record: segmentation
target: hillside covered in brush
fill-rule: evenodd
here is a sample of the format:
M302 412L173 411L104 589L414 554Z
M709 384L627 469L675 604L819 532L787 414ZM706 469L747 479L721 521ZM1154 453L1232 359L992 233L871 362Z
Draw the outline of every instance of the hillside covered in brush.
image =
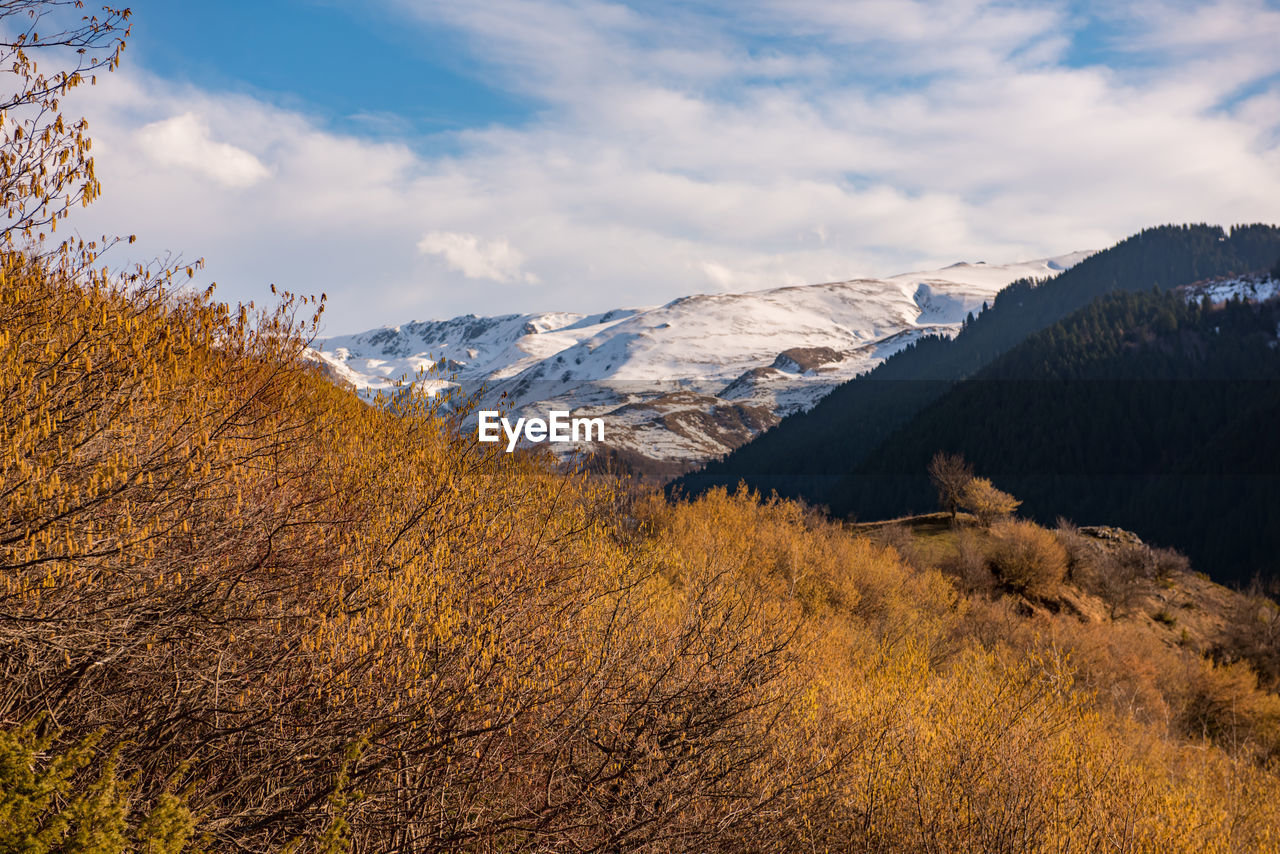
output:
M843 477L876 456L878 447L896 430L957 383L968 378L1026 339L1108 293L1163 291L1215 277L1246 274L1270 268L1280 256L1280 229L1266 225L1237 226L1228 231L1215 227L1196 225L1154 227L1093 255L1047 281L1020 280L999 291L989 308L976 315L955 337L925 336L868 372L835 389L808 412L794 414L758 438L676 482L677 489L690 495L718 485L732 487L743 480L749 487L819 503L839 503L838 492L845 489Z
M716 491L680 504L614 482L559 472L550 460L478 446L422 396L371 406L331 383L303 358L311 308L288 298L270 313L230 308L145 277L124 281L8 251L0 262L0 779L0 851L637 851L1272 851L1280 842L1280 699L1275 696L1275 606L1205 585L1140 544L1118 556L1023 521L962 527L942 538L849 529L791 504ZM1144 592L1167 583L1219 618L1189 621L1188 637L1153 632ZM1108 588L1112 564L1130 567L1133 588Z
M339 367L312 352L324 301L274 293L272 306L228 305L175 285L175 270L111 272L103 253L124 240L54 242L57 225L99 193L86 121L61 113L64 95L117 66L132 13L65 0L0 2L7 91L0 114L0 810L0 854L429 854L433 852L991 852L1276 852L1280 843L1280 610L1272 599L1230 591L1193 572L1183 556L1116 528L1045 526L1012 515L1017 501L945 454L973 512L852 526L793 501L711 487L689 501L473 439L463 406L444 406L419 384L368 399L330 380ZM932 338L895 362L885 376L940 380L937 393L883 404L904 419L1038 329L1110 290L1140 291L1246 267L1276 248L1277 230L1250 226L1225 235L1206 227L1150 231L1044 285L1014 285L951 344ZM1133 359L1142 380L1191 364L1191 381L1271 358L1257 348L1274 308L1177 303L1155 296L1099 303L1095 322L1051 334L1033 361L1087 377L1095 360ZM1201 428L1230 437L1275 420L1265 405L1240 423L1219 423L1205 405L1169 447L1186 450ZM923 316L958 305L911 285L891 300L915 334ZM776 354L774 371L811 370L829 354L817 345ZM803 451L846 472L855 462L818 443ZM1092 345L1083 361L1057 357L1078 339Z

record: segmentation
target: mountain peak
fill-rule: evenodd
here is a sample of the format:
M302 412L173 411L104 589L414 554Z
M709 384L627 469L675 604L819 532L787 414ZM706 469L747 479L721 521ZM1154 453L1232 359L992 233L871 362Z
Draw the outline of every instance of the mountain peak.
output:
M728 451L780 416L809 408L837 385L869 369L925 334L954 335L968 313L976 313L1004 286L1020 278L1044 278L1091 253L1075 254L1003 265L962 262L937 270L737 293L685 295L659 306L615 309L597 314L559 312L481 317L469 314L442 321L417 322L317 341L317 357L368 396L429 370L438 375L423 387L433 390L453 384L475 389L483 385L495 396L505 393L509 406L532 414L552 406L613 416L619 427L610 434L635 454L657 453L688 465ZM682 390L681 407L688 410L694 397L708 416L743 404L769 411L770 418L736 419L747 427L739 435L718 431L716 441L683 441L676 435L657 437L662 428L637 419L659 417L662 408L627 406L661 398L669 402L674 388Z

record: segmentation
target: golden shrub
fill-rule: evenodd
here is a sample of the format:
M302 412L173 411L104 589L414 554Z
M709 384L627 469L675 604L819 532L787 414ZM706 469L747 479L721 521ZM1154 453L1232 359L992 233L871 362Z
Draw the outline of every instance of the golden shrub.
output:
M1066 573L1067 565L1067 553L1053 533L1029 521L1017 520L1005 520L992 526L988 558L993 570L1002 583L1014 590L1036 596L1048 596L1056 592Z
M182 797L203 850L386 850L835 851L1275 850L1280 787L1275 776L1223 740L1192 750L1181 734L1102 696L1122 667L1115 648L1134 646L1118 633L1095 645L1054 625L1048 633L995 603L967 600L941 572L908 566L897 552L791 503L720 491L677 504L596 478L560 474L542 457L503 454L459 435L457 421L411 391L373 407L332 386L302 361L309 307L290 299L266 314L172 295L161 280L118 281L0 253L0 550L0 716L7 730L51 714L63 753L98 733L82 782L102 779L110 762L131 785L124 825L141 828ZM1028 523L1006 523L989 534L1006 582L1026 572L1028 591L1059 574L1065 559ZM1231 682L1252 711L1253 732L1264 733L1271 711L1254 684ZM1138 687L1156 678L1132 669ZM1061 647L1081 650L1079 667Z
M983 526L989 526L996 521L1012 514L1020 506L1021 501L997 488L986 478L972 478L965 485L960 494L959 505L973 514Z

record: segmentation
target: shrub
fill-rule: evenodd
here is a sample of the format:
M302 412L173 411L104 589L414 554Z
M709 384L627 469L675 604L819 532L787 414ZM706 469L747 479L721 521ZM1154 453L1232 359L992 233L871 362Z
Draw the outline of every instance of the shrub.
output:
M993 570L1002 583L1014 590L1036 596L1045 596L1055 593L1065 576L1067 565L1067 553L1052 532L1027 521L1007 520L994 525L991 532L992 538L989 558Z
M1067 578L1083 586L1089 586L1093 582L1100 551L1100 546L1090 538L1080 533L1077 525L1059 516L1057 521L1056 534L1067 555Z
M141 816L132 834L127 820L129 785L117 776L113 759L95 773L87 773L96 752L93 737L64 749L54 748L57 732L39 734L41 720L35 719L23 725L0 730L0 851L30 854L119 854L136 849L156 854L177 854L186 849L192 826L191 816L181 799L165 792L150 812ZM139 846L135 849L128 842L131 834Z
M984 527L989 527L998 519L1011 515L1020 506L1021 501L993 486L990 480L985 478L973 478L965 485L960 506L972 513Z
M307 851L346 843L363 852L403 848L408 827L417 850L511 849L512 827L533 827L562 847L626 850L609 839L678 838L693 850L751 832L821 756L783 754L777 721L795 668L784 610L710 558L700 566L685 560L670 583L606 515L617 503L588 477L557 475L539 458L502 454L457 437L456 426L421 393L370 406L328 382L301 359L307 334L293 320L295 302L265 316L167 292L163 282L120 282L0 251L0 415L0 719L23 726L50 709L62 727L51 752L98 738L77 774L85 780L129 780L128 808L148 810L149 851L173 854L189 823L164 796L182 786L198 837L212 850L268 852L295 838ZM104 783L80 810L96 833L141 822ZM761 542L776 580L808 596L809 552ZM367 737L369 749L344 771L353 798L347 807L332 796L345 749ZM40 822L67 803L62 797L32 814Z
M1190 572L1190 562L1187 557L1176 550L1171 548L1156 548L1151 550L1151 554L1154 574L1157 579L1166 580L1177 574L1185 574Z
M955 554L945 561L942 568L958 578L963 588L968 591L988 591L993 587L994 579L989 565L986 545L979 532L972 529L961 529L955 536Z
M1274 690L1280 686L1280 605L1266 596L1251 594L1239 598L1224 624L1219 642L1218 657L1227 660L1242 659L1249 662L1267 687Z
M1256 673L1243 661L1218 667L1205 659L1188 662L1180 680L1182 697L1178 697L1176 722L1187 736L1207 738L1247 753L1252 753L1264 762L1280 753L1280 697L1259 691Z
M1151 549L1142 544L1127 543L1113 549L1096 546L1091 559L1087 559L1087 571L1079 574L1082 584L1091 592L1103 599L1107 605L1112 619L1136 606L1145 588L1144 583L1157 576L1157 560Z
M926 564L922 559L922 555L912 531L907 525L897 521L877 527L870 536L874 541L882 545L893 548L904 562L916 568L923 568Z

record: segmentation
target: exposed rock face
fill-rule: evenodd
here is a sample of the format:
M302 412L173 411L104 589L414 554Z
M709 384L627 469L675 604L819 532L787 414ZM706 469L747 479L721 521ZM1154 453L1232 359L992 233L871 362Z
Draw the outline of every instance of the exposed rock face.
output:
M339 368L330 362L320 357L313 351L308 350L303 353L303 358L308 364L313 366L330 381L337 385L354 391L358 388L349 378L343 375Z
M771 367L793 373L803 373L815 370L821 366L841 361L850 354L839 352L829 347L795 347L784 351L777 356Z
M1108 526L1087 526L1078 528L1080 534L1113 543L1125 543L1137 545L1142 545L1143 541L1135 533L1119 528Z

